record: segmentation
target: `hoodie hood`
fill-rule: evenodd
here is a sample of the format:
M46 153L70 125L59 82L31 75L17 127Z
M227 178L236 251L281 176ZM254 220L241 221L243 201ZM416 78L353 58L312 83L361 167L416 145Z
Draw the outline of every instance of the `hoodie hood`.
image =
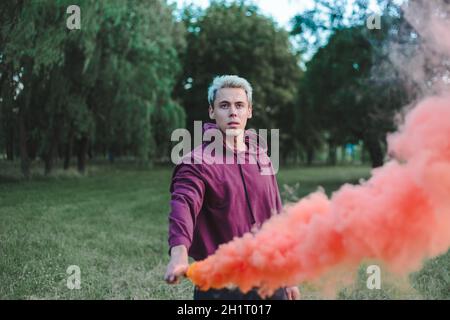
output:
M267 141L255 132L257 131L250 129L247 130L246 129L244 135L245 143L248 148L248 153L258 155L267 154ZM202 133L205 134L209 130L220 130L218 126L214 123L207 122L203 124L203 129Z
M267 154L267 144L266 140L256 133L256 130L249 129L245 130L244 137L247 148L246 152L236 152L241 156L246 156L253 157L256 161L259 171L261 172L263 167L270 167L270 160ZM203 123L203 135L210 130L220 130L218 126L214 123ZM205 143L208 144L213 141Z

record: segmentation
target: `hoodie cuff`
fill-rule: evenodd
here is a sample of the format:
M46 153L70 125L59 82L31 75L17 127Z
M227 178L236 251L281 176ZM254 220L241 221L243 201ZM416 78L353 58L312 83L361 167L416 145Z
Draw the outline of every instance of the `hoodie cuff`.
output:
M185 237L181 236L177 236L172 239L170 239L169 244L169 248L168 252L169 256L170 256L172 248L179 245L184 245L186 248L188 252L191 245L191 241Z

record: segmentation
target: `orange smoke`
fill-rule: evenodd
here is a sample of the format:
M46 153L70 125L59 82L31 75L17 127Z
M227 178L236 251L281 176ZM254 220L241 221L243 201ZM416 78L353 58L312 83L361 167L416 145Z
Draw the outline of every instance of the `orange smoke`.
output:
M220 288L236 284L244 293L256 286L264 296L282 286L295 285L304 281L315 280L336 268L355 269L364 259L375 259L383 262L392 271L405 274L420 268L424 260L446 252L450 246L450 96L427 98L406 116L405 122L398 131L388 137L389 154L395 158L383 166L372 171L372 177L359 185L345 184L328 199L322 191L318 191L294 204L287 205L282 213L267 221L256 234L247 234L219 247L215 254L190 266L187 275L200 289Z

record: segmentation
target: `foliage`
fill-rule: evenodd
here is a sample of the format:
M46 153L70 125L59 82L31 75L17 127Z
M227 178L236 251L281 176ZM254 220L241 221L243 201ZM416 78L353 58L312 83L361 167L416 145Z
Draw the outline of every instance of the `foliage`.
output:
M0 60L1 73L0 114L5 120L0 129L8 134L5 143L13 145L8 152L8 159L20 148L21 159L41 157L46 163L46 171L51 171L53 159L64 151L68 161L73 150L77 153L80 171L84 171L84 159L87 152L99 154L134 155L144 163L160 156L155 143L155 136L160 134L152 128L152 123L166 121L177 127L185 126L183 111L172 98L172 90L180 68L179 55L184 49L184 32L182 24L176 22L172 14L173 8L159 0L146 3L139 1L118 1L99 2L88 0L80 2L81 30L67 30L66 25L66 9L71 3L63 1L5 2L0 5L2 18ZM15 132L17 124L25 130ZM160 108L163 112L153 112Z

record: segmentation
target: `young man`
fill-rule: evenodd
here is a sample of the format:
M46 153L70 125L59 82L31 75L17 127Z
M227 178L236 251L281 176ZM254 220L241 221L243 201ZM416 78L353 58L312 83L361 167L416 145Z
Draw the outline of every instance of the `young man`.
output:
M171 210L169 218L169 242L171 258L164 279L171 284L178 283L180 277L184 275L188 267L188 256L198 261L214 253L218 246L257 228L273 214L278 213L282 207L277 182L274 174L263 174L263 170L272 167L265 149L260 145L259 140L245 131L247 120L252 117L252 88L246 79L228 75L215 78L208 90L209 115L217 124L205 124L204 131L216 129L223 140L224 157L221 152L213 155L214 160L225 160L214 163L210 161L184 161L174 169L171 186ZM218 299L247 300L260 299L255 289L245 294L236 289L210 290L203 292L194 287L194 299ZM278 289L270 299L298 299L300 295L297 286ZM202 144L191 152L190 159L204 160L205 150L211 142ZM230 153L235 161L227 161ZM245 161L236 161L239 157Z

